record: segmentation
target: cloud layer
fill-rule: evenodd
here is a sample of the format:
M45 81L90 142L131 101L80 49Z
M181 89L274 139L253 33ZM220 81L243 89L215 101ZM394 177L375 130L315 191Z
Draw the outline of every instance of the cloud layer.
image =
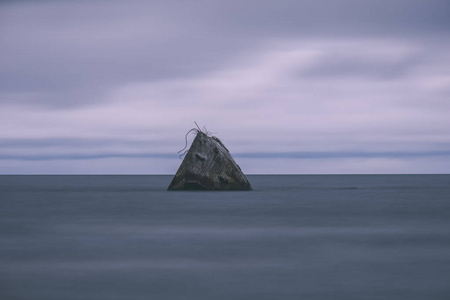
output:
M257 1L244 5L237 1L218 2L134 1L129 2L93 1L45 1L37 2L5 2L0 5L0 154L0 174L38 173L90 173L174 173L180 162L176 153L183 146L185 133L197 122L223 139L246 173L448 173L450 169L450 102L449 5L444 1L323 1Z

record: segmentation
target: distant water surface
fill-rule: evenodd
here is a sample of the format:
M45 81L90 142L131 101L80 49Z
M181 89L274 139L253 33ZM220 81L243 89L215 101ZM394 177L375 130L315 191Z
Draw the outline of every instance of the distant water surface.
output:
M248 176L255 192L166 192L172 176L0 176L0 299L54 300L89 299L104 300L125 299L371 299L450 299L450 175L385 175L281 176Z

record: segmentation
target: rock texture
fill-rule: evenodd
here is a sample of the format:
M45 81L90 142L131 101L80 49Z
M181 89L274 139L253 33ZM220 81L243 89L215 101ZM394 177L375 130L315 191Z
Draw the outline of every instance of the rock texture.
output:
M218 138L210 136L201 131L197 131L196 136L191 146L177 172L167 190L252 190L251 185L239 167L231 156L228 150Z

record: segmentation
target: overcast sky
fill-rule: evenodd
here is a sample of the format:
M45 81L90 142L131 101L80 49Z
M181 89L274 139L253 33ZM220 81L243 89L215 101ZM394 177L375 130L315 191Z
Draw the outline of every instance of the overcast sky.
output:
M211 1L105 1L0 1L0 174L174 174L181 162L176 152L185 146L184 135L196 122L221 138L245 173L347 174L352 173L450 173L450 2L446 0L401 0Z

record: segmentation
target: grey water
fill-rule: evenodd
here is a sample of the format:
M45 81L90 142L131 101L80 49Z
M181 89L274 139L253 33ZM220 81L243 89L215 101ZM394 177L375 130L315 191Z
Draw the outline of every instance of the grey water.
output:
M0 176L0 300L70 299L292 299L450 299L450 175L328 175L258 176L248 177L255 190L250 192L166 192L172 176Z

